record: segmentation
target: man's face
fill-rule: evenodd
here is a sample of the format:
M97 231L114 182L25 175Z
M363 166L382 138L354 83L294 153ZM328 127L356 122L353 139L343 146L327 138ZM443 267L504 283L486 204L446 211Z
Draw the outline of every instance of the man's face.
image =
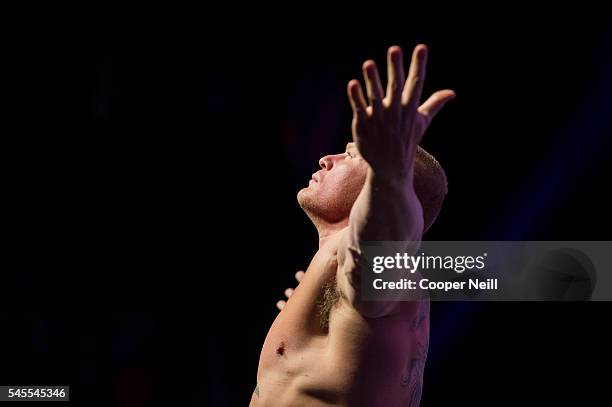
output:
M315 217L331 223L336 223L348 218L351 209L364 184L367 172L368 164L361 157L354 143L348 143L344 153L324 156L319 161L321 169L313 174L308 186L298 192L298 201L300 205L311 217Z

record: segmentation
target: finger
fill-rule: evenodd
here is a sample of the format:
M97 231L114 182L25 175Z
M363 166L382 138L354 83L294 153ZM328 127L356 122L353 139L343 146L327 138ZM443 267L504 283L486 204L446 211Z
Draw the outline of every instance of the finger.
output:
M295 273L295 278L300 284L303 279L305 274L305 272L300 270Z
M282 310L286 304L286 301L280 300L276 303L276 307L280 310Z
M363 64L363 73L366 85L367 94L372 108L372 114L375 116L382 112L382 106L383 92L379 74L375 62L370 59Z
M419 104L424 84L428 51L426 45L421 44L414 48L408 76L402 95L402 105L406 107L409 111L416 111Z
M429 120L433 119L435 116L443 107L447 102L455 98L457 96L453 90L442 90L434 93L419 107L418 111L429 118Z
M386 98L388 106L392 106L394 103L398 103L401 99L401 93L404 86L404 77L403 54L401 48L398 46L393 46L389 48L387 55L387 63L388 77Z
M287 288L284 293L287 298L290 298L294 291L295 290L291 288Z
M351 80L349 83L347 88L349 100L353 111L354 117L360 120L365 120L366 108L366 104L362 89L360 83L356 80Z

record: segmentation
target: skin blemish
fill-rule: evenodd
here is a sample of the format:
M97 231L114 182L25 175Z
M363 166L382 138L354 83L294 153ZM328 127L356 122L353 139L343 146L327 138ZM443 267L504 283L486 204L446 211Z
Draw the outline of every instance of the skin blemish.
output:
M283 356L285 352L285 346L284 342L281 342L277 348L276 350L276 354L279 356Z

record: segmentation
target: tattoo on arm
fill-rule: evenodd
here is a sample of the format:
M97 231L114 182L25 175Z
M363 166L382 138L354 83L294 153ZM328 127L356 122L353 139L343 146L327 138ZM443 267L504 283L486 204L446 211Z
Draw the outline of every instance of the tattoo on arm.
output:
M254 394L259 398L259 387L257 384L254 390Z
M419 330L422 332L415 332L415 343L416 349L409 361L404 374L401 380L401 386L409 388L410 402L410 406L418 406L420 402L422 391L423 377L428 349L429 336L428 327L425 323L429 315L429 303L421 303L415 317L411 323L411 328L415 331Z
M405 373L401 380L401 387L407 387L410 395L410 406L418 406L420 402L422 391L423 376L427 352L427 345L425 345L421 342L417 342L417 351L414 356L410 359L406 368Z
M411 326L413 331L414 330L419 329L423 324L428 317L429 313L428 306L421 304L418 309L417 314L413 320Z

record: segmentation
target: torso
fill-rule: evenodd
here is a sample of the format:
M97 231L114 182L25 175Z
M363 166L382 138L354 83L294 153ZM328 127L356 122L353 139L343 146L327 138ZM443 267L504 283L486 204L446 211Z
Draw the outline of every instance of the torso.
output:
M257 390L252 397L250 406L293 406L404 406L419 405L423 370L427 351L429 328L429 304L425 302L401 302L393 315L372 319L365 319L346 301L341 298L332 309L329 315L329 326L322 326L318 303L321 299L325 284L335 279L337 271L337 241L332 240L324 245L313 258L302 281L273 323L266 338L261 352L257 376Z

